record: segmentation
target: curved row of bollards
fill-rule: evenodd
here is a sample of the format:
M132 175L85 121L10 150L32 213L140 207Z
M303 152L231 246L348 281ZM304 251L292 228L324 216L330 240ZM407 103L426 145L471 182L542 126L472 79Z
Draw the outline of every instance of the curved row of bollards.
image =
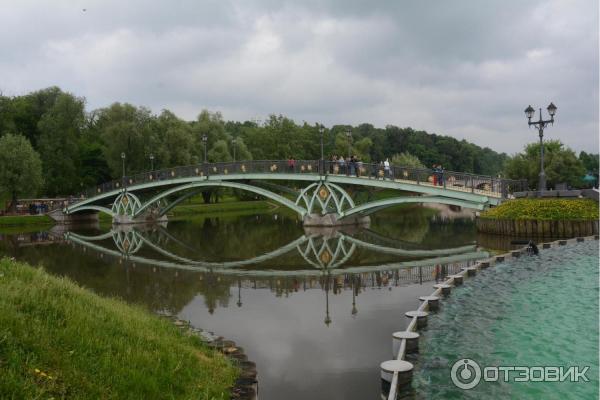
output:
M406 312L406 316L411 320L405 331L394 332L392 336L393 340L393 351L394 359L380 363L382 390L381 399L396 400L411 392L413 369L413 364L405 359L407 354L418 353L420 334L416 331L423 328L427 325L427 319L429 312L438 310L441 299L450 295L452 288L463 284L465 276L474 277L479 270L485 269L512 258L517 258L529 251L527 245L516 250L500 255L494 256L479 262L472 266L462 268L462 273L448 276L444 282L434 285L434 292L428 296L421 296L419 300L423 302L417 310ZM581 237L565 240L559 240L542 244L542 249L548 249L573 243L599 239L598 235Z

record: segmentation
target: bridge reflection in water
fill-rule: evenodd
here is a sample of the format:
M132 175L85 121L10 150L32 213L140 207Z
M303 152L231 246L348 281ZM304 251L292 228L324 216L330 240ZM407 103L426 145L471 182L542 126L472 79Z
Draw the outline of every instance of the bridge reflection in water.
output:
M96 235L86 235L74 232L65 232L62 237L74 246L87 252L91 251L107 261L115 261L127 268L145 266L154 272L171 273L176 277L180 274L198 273L204 285L219 287L229 293L230 287L237 287L237 306L243 306L242 289L267 289L279 296L288 296L301 290L320 289L325 292L325 323L330 324L329 307L329 292L337 294L344 290L352 290L352 316L357 314L357 298L365 289L400 286L442 280L448 275L456 273L462 268L490 255L485 251L481 251L475 244L445 249L418 249L416 245L384 237L368 229L344 230L307 228L300 237L276 249L248 259L216 262L181 256L170 250L175 246L192 250L197 249L175 237L164 226L154 225L118 226L108 232ZM360 251L399 258L400 261L362 265L354 256ZM291 256L301 258L301 266L293 269L274 267L282 257ZM207 305L211 314L219 302L207 300Z

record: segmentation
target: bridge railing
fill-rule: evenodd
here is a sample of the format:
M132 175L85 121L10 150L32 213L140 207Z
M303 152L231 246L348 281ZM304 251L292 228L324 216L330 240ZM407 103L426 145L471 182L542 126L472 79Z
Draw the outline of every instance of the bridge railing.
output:
M419 185L437 186L455 190L506 197L513 192L527 190L527 183L523 180L511 180L481 175L450 171L437 172L430 169L397 166L393 165L386 169L382 163L343 163L330 161L312 160L253 160L249 161L206 163L168 168L140 173L113 180L88 189L78 196L75 201L130 186L180 178L201 177L215 175L241 175L249 173L343 175L369 179L404 181Z

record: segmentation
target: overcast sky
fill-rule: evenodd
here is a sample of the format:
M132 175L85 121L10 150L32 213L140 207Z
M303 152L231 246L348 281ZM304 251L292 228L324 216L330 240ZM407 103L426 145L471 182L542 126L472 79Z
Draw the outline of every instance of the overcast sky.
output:
M159 113L164 107L191 121L203 108L222 112L226 120L264 119L270 114L284 114L299 122L334 124L369 122L381 128L389 124L453 136L513 154L538 137L533 129L528 129L523 111L529 105L545 108L552 100L558 107L556 124L546 130L546 138L557 138L576 150L598 151L599 33L598 0L514 0L362 1L350 0L276 1L176 0L52 1L0 0L0 89L4 95L17 95L54 85L87 99L88 109L103 107L115 101L144 105Z

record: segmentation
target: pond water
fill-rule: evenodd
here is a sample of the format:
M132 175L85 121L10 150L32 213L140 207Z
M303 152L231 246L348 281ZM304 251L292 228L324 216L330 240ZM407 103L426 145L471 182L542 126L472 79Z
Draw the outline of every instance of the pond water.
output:
M391 334L406 327L408 320L403 314L419 306L419 296L432 293L432 284L487 255L494 249L509 246L508 242L477 236L473 221L468 218L453 219L432 209L414 206L374 215L369 228L338 230L305 230L295 217L274 213L234 217L195 217L188 221L170 222L164 226L136 226L113 230L108 227L87 227L66 232L55 226L51 231L0 235L0 253L43 267L53 274L66 276L102 295L117 296L131 303L140 304L154 312L170 312L198 327L235 341L257 365L260 399L374 399L380 396L379 363L391 358Z
M598 396L598 339L599 331L598 308L598 241L590 241L542 251L539 256L519 258L484 271L467 285L456 289L443 304L442 311L429 319L428 327L422 335L426 345L422 347L415 373L414 383L419 397L437 399L463 398L478 399L488 398L505 399L592 399ZM536 366L589 368L586 375L590 382L515 382L513 378L525 373L509 372L510 381L490 382L482 380L471 390L463 390L453 385L450 375L452 364L463 358L474 360L482 368L486 366ZM540 377L542 373L536 372L534 377ZM471 375L468 384L476 375Z

